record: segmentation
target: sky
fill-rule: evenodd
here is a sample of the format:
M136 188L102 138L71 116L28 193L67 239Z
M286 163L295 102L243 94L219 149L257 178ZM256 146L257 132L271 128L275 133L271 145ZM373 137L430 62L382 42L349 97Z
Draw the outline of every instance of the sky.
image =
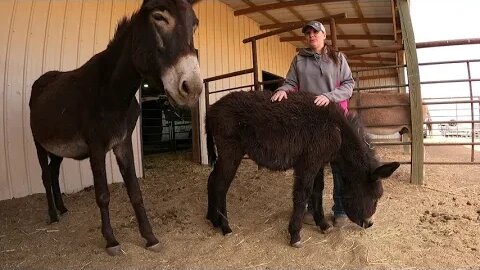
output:
M480 0L410 0L410 10L416 43L422 42L474 38L480 38ZM419 63L473 59L480 59L480 45L466 45L462 46L452 46L418 49L417 54ZM420 78L422 82L427 81L462 79L468 79L467 64L459 64L424 66L420 66ZM427 102L429 98L442 97L462 97L469 96L469 83L449 83L447 84L422 84L422 96ZM470 116L470 104L466 105L455 105L429 106L434 121L439 121L449 119L467 120ZM471 77L480 80L480 62L470 63ZM480 82L473 82L473 96L480 97ZM476 120L478 120L478 103L475 107Z

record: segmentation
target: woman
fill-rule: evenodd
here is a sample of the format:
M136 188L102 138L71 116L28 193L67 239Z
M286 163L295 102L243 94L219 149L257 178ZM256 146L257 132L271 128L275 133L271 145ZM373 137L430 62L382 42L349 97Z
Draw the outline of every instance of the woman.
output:
M301 50L293 59L284 84L276 90L272 97L272 102L277 102L288 98L288 92L307 91L315 94L316 98L313 102L318 106L325 106L332 102L338 103L347 113L348 99L351 97L354 85L352 74L344 55L336 51L329 45L325 44L326 34L325 27L319 21L311 21L301 29L304 34L309 47ZM342 189L341 172L333 166L332 171L334 182L334 204L333 208L334 216L334 226L342 226L348 220L346 216L341 203ZM323 171L321 171L317 177L323 177Z

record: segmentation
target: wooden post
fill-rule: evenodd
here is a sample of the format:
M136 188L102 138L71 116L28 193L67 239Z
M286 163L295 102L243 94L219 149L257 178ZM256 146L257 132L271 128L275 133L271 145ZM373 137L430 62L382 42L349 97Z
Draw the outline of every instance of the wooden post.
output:
M336 51L337 49L337 34L335 20L332 16L332 18L330 18L330 31L332 46Z
M200 136L200 129L199 131L200 120L199 107L200 103L199 101L195 107L191 109L191 115L192 137L192 161L197 163L201 163Z
M209 102L209 82L207 81L208 82L204 82L205 99L205 110L207 111L209 107L210 103Z
M412 152L411 159L411 182L415 184L420 185L424 183L424 156L423 133L423 123L422 102L419 71L415 39L409 9L408 0L398 0L398 5L401 24L403 41L406 55L407 69L410 98L410 103L412 123L412 143L411 148Z
M405 70L404 68L398 68L398 77L399 85L406 85L406 81ZM405 51L402 50L397 52L398 65L405 65ZM401 137L401 141L404 142L412 139L406 134L402 134ZM403 147L405 155L406 154L410 153L410 150L411 146L409 145L404 145ZM401 93L406 93L406 87L402 86L400 86L398 90L400 94Z
M260 89L260 87L258 77L258 70L257 53L256 40L252 40L251 42L252 46L252 57L253 63L254 89L255 91L259 91Z

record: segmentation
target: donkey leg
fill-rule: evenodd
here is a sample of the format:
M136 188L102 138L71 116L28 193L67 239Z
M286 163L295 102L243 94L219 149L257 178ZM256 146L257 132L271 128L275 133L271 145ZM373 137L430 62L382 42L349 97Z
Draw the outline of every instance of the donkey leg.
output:
M159 242L153 233L144 207L142 195L139 185L135 170L132 145L130 135L127 138L113 149L126 187L129 198L135 212L141 236L147 240L146 246L148 250L158 251L160 247Z
M49 166L52 185L54 199L56 207L60 213L61 214L65 214L68 210L65 206L62 197L59 184L59 171L61 163L63 159L63 157L59 157L51 153L49 154L50 160Z
M210 219L215 227L220 226L224 235L226 235L232 232L231 228L229 226L226 205L226 196L231 183L240 164L243 156L242 151L235 151L234 147L230 147L228 155L224 155L220 154L214 169L215 173L212 172L212 179L209 178L209 194L211 194L211 204L209 204L209 209ZM222 157L227 156L228 159Z
M217 208L218 202L216 201L215 194L215 188L218 169L218 165L216 164L215 164L213 169L209 176L208 180L208 184L207 188L208 192L208 207L207 214L206 218L211 221L214 227L218 227L219 225L218 214L215 209Z
M105 160L106 154L102 148L98 149L92 150L90 157L90 162L93 175L94 179L94 186L95 190L96 202L100 210L102 226L102 233L107 242L106 248L108 254L113 256L121 253L121 249L119 243L115 238L113 232L110 221L109 212L109 208L110 194L107 183L105 164Z
M35 143L38 158L42 172L42 179L44 187L46 192L46 196L48 205L48 211L50 219L50 224L59 221L57 213L55 206L54 198L52 190L52 184L50 172L48 164L48 153L36 140Z
M314 181L313 190L311 197L312 208L314 214L314 218L316 225L320 227L320 228L323 233L327 233L331 230L332 226L328 223L325 217L323 207L323 201L324 179L324 168L321 168L317 174Z
M312 192L314 180L317 171L313 172L312 171L304 168L295 168L295 178L293 190L293 212L290 220L288 229L291 237L290 245L298 248L302 246L301 242L300 231L302 227L302 220L305 213L306 204Z

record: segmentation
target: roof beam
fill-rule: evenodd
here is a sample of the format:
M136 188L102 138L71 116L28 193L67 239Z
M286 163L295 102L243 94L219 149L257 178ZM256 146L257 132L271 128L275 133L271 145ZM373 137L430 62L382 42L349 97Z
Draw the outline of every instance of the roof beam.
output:
M394 57L389 57L373 56L369 56L353 55L349 57L348 56L348 60L355 60L372 61L383 61L392 62L396 62L396 58Z
M396 52L403 49L403 45L399 44L397 45L393 45L382 47L378 47L366 48L358 49L343 51L348 57L350 57L354 55L359 55L375 53L384 52Z
M349 61L348 65L351 67L375 67L388 66L387 64L375 63L350 63ZM356 70L352 70L353 73Z
M322 24L330 24L330 20L331 18L335 19L335 24L347 24L370 23L384 23L391 23L391 18L364 18L366 19L358 18L347 18L345 13L341 13L333 15L326 17L308 20L292 21L291 22L277 23L262 25L260 27L261 30L265 30L285 27L294 24L305 24L312 20L320 21Z
M279 29L274 30L260 34L245 39L244 38L243 43L251 42L249 41L265 38L273 35L277 35L281 33L287 32L300 28L302 28L304 25L303 21L298 23L294 23L286 25L283 27ZM304 36L296 36L291 38L295 38L299 40L296 41L302 41L306 40ZM330 20L331 16L326 18L321 18L317 19L318 21L325 20ZM339 17L343 16L347 16L345 15L347 14L343 13L341 14L335 15Z
M394 36L392 35L362 35L353 34L349 35L337 35L337 39L348 40L394 40ZM304 40L304 37L284 37L280 38L280 42L285 42L300 41Z
M346 0L294 0L296 1L292 1L276 3L260 5L243 9L241 9L234 11L234 15L236 16L248 14L261 11L271 10L284 8L291 7L306 5L311 5L323 3L338 2L348 1Z

